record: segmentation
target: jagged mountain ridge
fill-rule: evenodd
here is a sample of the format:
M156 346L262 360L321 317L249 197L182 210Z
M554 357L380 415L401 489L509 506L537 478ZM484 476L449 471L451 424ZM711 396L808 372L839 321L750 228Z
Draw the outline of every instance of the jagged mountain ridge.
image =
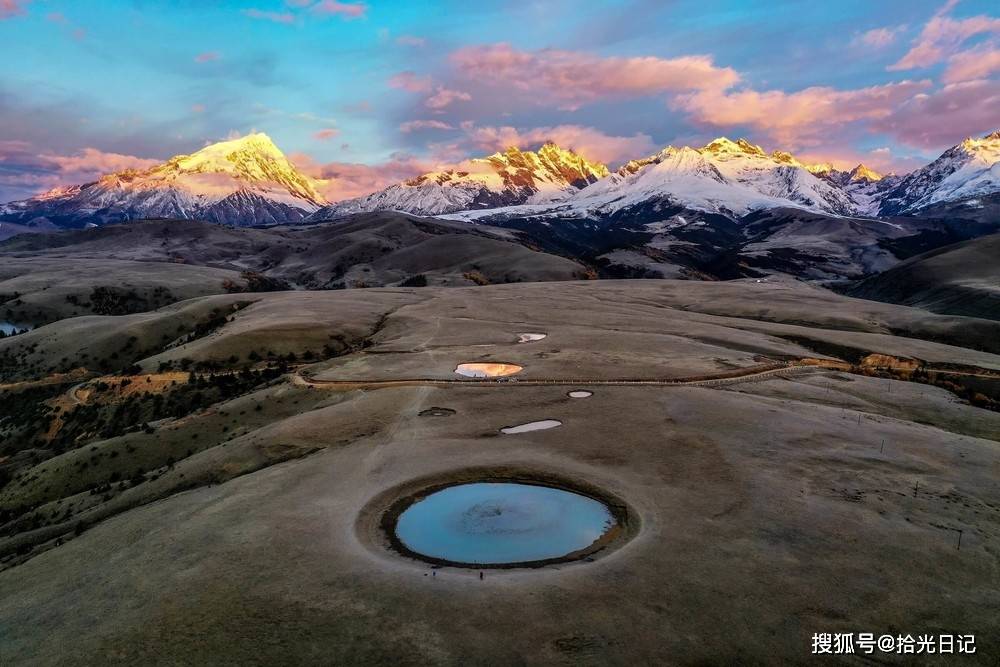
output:
M967 200L1000 192L1000 131L996 131L979 139L968 138L946 151L933 162L904 176L893 188L886 192L878 211L881 216L912 213L939 203Z
M0 219L25 223L44 219L64 227L147 218L200 219L239 226L298 222L327 202L318 189L319 183L300 173L265 134L257 133L240 138L210 145L192 154L176 156L161 164L145 170L130 169L104 176L92 183L55 189L30 199L7 204L0 211Z
M613 173L576 153L547 142L536 152L513 148L465 163L462 168L429 173L363 197L327 204L320 191L322 183L300 173L264 133L210 145L190 155L177 156L150 169L121 171L84 185L65 187L0 207L0 220L30 228L48 224L67 227L144 218L198 218L226 224L253 225L324 220L359 212L396 210L423 215L447 215L471 221L505 217L594 218L678 208L717 214L737 220L755 211L790 208L837 216L881 217L916 214L945 202L964 200L974 206L976 198L1000 192L1000 131L979 139L966 139L932 163L905 176L881 175L862 164L846 172L827 164L805 164L786 151L767 152L745 139L734 141L721 137L700 148L669 146L655 154L628 162Z
M502 152L469 161L469 170L449 170L428 173L369 195L332 204L310 215L311 220L335 218L354 213L389 210L425 215L436 215L472 209L486 209L562 198L607 176L609 172L605 165L587 160L571 150L564 149L552 143L546 143L536 152L511 147Z

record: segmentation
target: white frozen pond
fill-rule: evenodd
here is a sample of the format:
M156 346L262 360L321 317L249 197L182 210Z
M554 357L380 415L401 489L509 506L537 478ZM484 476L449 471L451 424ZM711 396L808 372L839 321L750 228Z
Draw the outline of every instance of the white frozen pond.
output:
M572 398L587 398L592 396L593 394L592 392L583 390L576 390L568 393L568 396Z
M501 363L463 363L456 366L455 373L466 377L477 378L487 378L504 377L513 375L523 370L523 367L515 364Z
M522 433L549 429L561 426L563 422L556 420L548 419L528 423L520 425L502 428L501 432L505 434L518 434Z
M10 335L13 333L21 331L30 330L34 327L27 324L17 324L6 321L0 321L0 330L6 335Z
M543 333L519 333L517 343L525 343L538 341L543 339L547 337L547 334Z

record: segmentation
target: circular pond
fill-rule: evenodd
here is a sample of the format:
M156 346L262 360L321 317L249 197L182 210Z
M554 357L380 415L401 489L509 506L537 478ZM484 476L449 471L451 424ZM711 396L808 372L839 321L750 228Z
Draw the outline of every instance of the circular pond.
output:
M529 566L575 559L597 550L618 530L619 522L608 506L589 496L553 487L515 482L473 482L442 488L415 501L399 514L394 526L395 536L407 552L432 562L471 567Z

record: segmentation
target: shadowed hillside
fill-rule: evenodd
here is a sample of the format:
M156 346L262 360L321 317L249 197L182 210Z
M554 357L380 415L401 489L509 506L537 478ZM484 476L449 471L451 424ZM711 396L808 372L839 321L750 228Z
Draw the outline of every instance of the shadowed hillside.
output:
M847 291L851 296L924 308L939 313L994 319L1000 318L1000 233L944 247L914 257L882 273L859 282Z

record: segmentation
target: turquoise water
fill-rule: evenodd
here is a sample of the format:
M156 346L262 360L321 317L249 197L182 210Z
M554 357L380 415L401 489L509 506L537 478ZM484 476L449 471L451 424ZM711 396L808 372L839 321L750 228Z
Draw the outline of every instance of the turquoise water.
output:
M526 562L561 557L590 545L615 524L608 507L597 500L565 490L519 483L471 483L446 488L430 495L407 508L397 520L396 534L406 547L418 554L460 563L491 564Z

